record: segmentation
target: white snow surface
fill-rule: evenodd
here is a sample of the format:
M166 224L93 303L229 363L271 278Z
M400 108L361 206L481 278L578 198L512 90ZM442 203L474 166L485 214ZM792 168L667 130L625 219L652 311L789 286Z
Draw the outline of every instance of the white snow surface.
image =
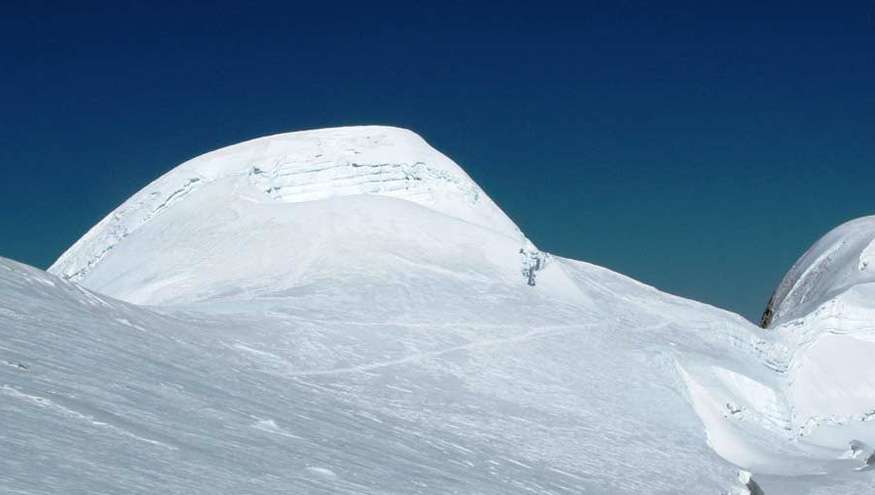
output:
M410 131L391 127L367 126L286 133L252 140L210 152L181 164L136 194L101 221L59 258L49 271L89 287L101 288L103 284L93 279L115 278L120 274L114 269L102 269L103 275L92 275L113 250L132 243L127 239L162 218L166 223L179 219L185 212L190 221L230 223L240 216L237 212L243 210L246 217L239 227L245 231L238 234L253 236L250 223L259 222L259 228L270 228L273 222L308 213L295 211L290 205L330 198L368 195L401 198L451 217L478 225L512 237L522 237L518 228L459 166ZM238 265L246 254L242 245L227 253L234 258L221 261ZM209 229L189 227L187 238ZM277 225L278 235L294 235L294 232ZM270 255L271 260L283 258L278 246ZM319 223L305 219L291 228ZM164 250L171 246L162 244L154 247ZM144 248L147 242L139 239L138 245ZM260 274L246 273L250 280ZM252 252L251 257L265 254ZM126 299L115 290L109 291ZM136 302L155 302L141 299Z
M149 185L96 226L45 272L0 257L0 492L22 494L69 493L561 494L682 493L850 494L872 492L875 436L875 379L867 370L875 339L872 283L840 269L822 270L805 308L785 306L775 329L763 330L732 313L670 295L598 266L540 253L462 170L411 132L382 126L300 132L258 139L192 159ZM843 225L834 241L859 246L854 275L871 270L872 245L857 239L870 222ZM521 269L540 259L532 287Z
M791 365L786 372L788 383L786 392L790 404L792 421L811 442L829 446L836 445L836 434L854 437L854 445L875 445L875 433L871 426L875 420L875 376L869 370L875 348L875 216L868 216L844 223L823 236L794 264L777 289L772 301L774 316L770 328L780 335L794 354ZM869 462L875 465L875 456Z
M867 216L847 222L837 227L818 240L792 267L782 281L774 294L772 304L774 312L772 323L773 327L797 318L803 317L834 298L852 288L875 282L875 216Z

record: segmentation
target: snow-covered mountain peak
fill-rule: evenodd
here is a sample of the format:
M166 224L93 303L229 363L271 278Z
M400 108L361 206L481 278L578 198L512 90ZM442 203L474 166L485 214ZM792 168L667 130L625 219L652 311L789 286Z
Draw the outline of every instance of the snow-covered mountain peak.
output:
M363 126L296 132L259 138L210 152L185 162L142 189L95 226L57 260L48 271L95 290L136 303L155 304L198 301L244 287L252 290L285 289L330 276L339 277L363 271L391 271L400 265L384 258L391 252L419 264L451 268L459 257L483 255L482 267L500 265L505 275L512 272L519 280L521 248L528 262L540 256L517 227L458 165L410 131L393 127ZM507 255L489 255L483 250L497 242L509 244L493 251Z
M854 287L875 282L875 216L867 216L846 222L830 231L809 248L790 269L773 295L763 316L762 327L772 327L808 315L841 294Z

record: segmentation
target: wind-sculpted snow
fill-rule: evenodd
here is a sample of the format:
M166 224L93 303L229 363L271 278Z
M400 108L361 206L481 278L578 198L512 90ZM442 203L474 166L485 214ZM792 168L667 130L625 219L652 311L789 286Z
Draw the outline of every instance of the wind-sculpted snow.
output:
M868 472L856 472L871 450L863 442L856 457L840 460L845 450L811 449L782 429L780 375L756 363L771 344L737 316L667 295L592 265L555 258L551 264L562 269L588 296L575 302L553 300L539 293L549 276L532 289L522 280L500 291L484 281L416 287L420 292L445 294L430 311L407 311L403 299L390 311L373 311L357 290L335 311L339 296L316 287L247 304L203 304L191 309L146 309L97 295L43 272L7 261L0 262L0 361L0 441L0 484L14 493L448 493L721 493L738 487L735 465L714 454L709 445L720 445L710 423L705 430L695 412L699 390L693 389L694 407L688 402L687 378L704 387L719 411L710 420L736 429L734 441L751 438L766 465L812 476L803 489L780 492L799 478L753 473L767 493L833 493L822 487L858 489L874 482ZM832 463L831 476L813 476L825 464Z
M0 370L0 415L4 453L0 465L3 486L20 493L154 492L227 493L625 493L709 489L715 492L734 480L734 468L710 453L694 415L670 379L673 373L669 349L648 349L648 343L673 333L678 341L688 340L674 324L651 315L609 324L576 308L541 299L521 279L517 293L505 293L504 312L488 311L476 316L481 301L495 296L481 283L453 296L454 286L432 289L449 294L446 301L425 314L398 311L393 320L352 303L336 315L317 318L298 295L270 304L271 310L214 315L204 306L197 312L147 310L88 293L61 280L6 261L1 272L3 360L13 365ZM637 328L623 337L615 334L620 325ZM653 457L668 447L672 459ZM605 361L608 353L622 358Z
M606 269L540 252L460 169L405 130L368 128L295 133L243 143L190 161L144 189L87 234L48 273L0 258L0 487L11 493L142 493L553 494L722 493L811 494L868 493L875 484L875 383L866 369L873 343L870 283L853 285L810 313L766 332L734 314L664 293ZM341 149L348 157L329 165L289 158L335 156ZM860 247L856 269L869 270L869 247Z

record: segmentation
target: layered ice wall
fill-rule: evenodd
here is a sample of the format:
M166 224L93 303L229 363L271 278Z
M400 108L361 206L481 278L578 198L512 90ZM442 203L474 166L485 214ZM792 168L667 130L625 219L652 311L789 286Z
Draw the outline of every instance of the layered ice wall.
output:
M787 396L791 426L800 437L814 444L836 448L850 445L849 456L870 455L875 442L875 375L869 372L869 364L875 352L875 216L867 216L847 222L830 231L809 248L791 268L771 298L762 322L788 352L788 364L784 372L787 377Z

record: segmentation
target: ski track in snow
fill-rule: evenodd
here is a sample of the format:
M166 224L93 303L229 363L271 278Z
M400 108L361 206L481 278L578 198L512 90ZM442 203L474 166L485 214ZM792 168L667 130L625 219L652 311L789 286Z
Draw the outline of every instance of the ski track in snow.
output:
M103 421L99 421L92 416L81 413L73 409L63 406L52 400L44 397L25 393L10 385L3 385L0 389L0 394L43 408L64 416L93 425L93 426L106 429L116 434L139 441L171 450L177 450L175 447L159 441L146 438L138 435L119 427Z
M505 338L483 340L433 351L413 354L401 358L371 363L355 366L320 370L286 373L285 376L295 377L318 376L365 372L383 368L436 358L445 355L461 351L484 347L495 346L523 341L555 335L575 329L582 329L591 328L596 325L553 325L536 328L524 334ZM259 350L240 344L236 344L232 347L257 355L282 360L281 356L265 351ZM508 326L494 325L489 328L508 328ZM386 326L384 325L367 323L366 326ZM355 325L359 322L344 322L344 324ZM469 328L477 328L477 325L468 325Z
M497 339L488 339L452 347L435 351L413 354L402 358L356 366L321 370L299 372L284 374L290 377L300 377L334 375L352 373L364 373L378 369L432 359L462 351L486 347L498 346L521 342L558 335L574 330L584 330L598 326L596 323L587 325L552 325L537 328L521 335ZM653 330L667 326L668 322L640 328L640 331ZM257 352L251 349L246 350Z

